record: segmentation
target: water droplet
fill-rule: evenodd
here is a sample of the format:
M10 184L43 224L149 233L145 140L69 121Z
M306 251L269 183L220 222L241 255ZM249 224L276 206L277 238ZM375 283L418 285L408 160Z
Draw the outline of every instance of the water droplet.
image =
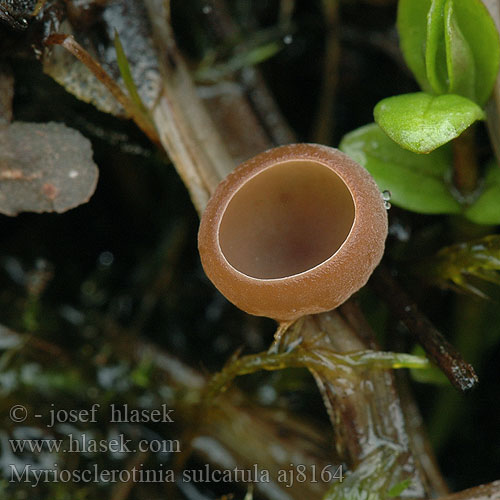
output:
M277 397L277 393L275 389L271 386L266 385L259 388L258 392L258 396L261 404L267 404L267 405L271 404L275 402Z
M109 266L113 263L114 259L114 255L109 251L104 251L98 256L99 265L103 267L107 267Z
M285 36L284 35L283 41L286 45L290 45L293 41L293 36L289 34Z
M388 190L384 190L382 193L382 197L384 201L390 201L392 195L390 191Z
M386 210L389 210L391 207L391 203L387 201L384 201L384 206Z
M211 5L204 5L202 9L203 14L207 14L206 15L211 13L213 9Z

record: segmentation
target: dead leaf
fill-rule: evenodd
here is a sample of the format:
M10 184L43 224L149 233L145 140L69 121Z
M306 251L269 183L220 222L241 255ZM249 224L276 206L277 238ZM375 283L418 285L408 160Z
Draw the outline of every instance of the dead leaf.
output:
M155 104L161 89L161 78L154 44L151 38L151 29L144 6L140 0L122 0L118 2L109 2L96 15L92 26L100 26L98 31L71 25L68 19L61 27L60 32L73 36L102 66L105 71L124 89L125 88L117 63L117 57L114 45L115 29L119 35L131 72L132 76L144 105L149 109ZM81 101L92 103L100 110L121 117L127 116L121 105L117 102L102 83L76 58L61 47L56 46L44 54L43 63L45 72Z
M98 175L98 169L92 159L92 150L90 142L77 131L59 123L47 123L43 124L15 122L8 126L0 128L0 213L13 216L21 212L64 212L88 201L95 191Z

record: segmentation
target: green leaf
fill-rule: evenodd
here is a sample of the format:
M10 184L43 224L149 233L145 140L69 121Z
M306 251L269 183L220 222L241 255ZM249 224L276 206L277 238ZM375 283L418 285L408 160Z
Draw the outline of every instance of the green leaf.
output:
M431 365L427 370L411 369L411 378L415 381L423 384L427 384L445 387L449 387L450 383L448 379L440 369L435 365Z
M401 148L394 142L375 124L369 124L347 134L343 139L339 147L343 151L366 168L374 178L381 190L389 190L391 194L391 203L402 208L416 212L429 214L452 213L459 213L461 209L460 205L448 190L445 178L449 174L451 166L451 148L447 145L427 155L418 155Z
M429 82L434 93L439 94L447 93L448 89L448 76L446 72L446 51L444 35L443 9L445 0L432 0L432 2L427 17L427 26L426 49L425 56L427 76Z
M478 199L466 210L465 215L468 219L478 224L493 225L500 224L500 169L498 165L494 164L488 168L485 178L482 192Z
M475 74L474 57L472 51L459 26L455 12L453 0L447 0L445 6L444 13L446 56L446 60L449 82L449 92L463 96L473 100L476 98L475 85Z
M427 17L431 4L431 0L400 0L398 6L397 24L400 40L400 45L405 61L423 90L427 91L431 91L432 89L427 78L426 63L425 59L427 30Z
M391 498L399 497L403 491L407 489L411 484L411 479L409 478L398 483L389 489L387 496Z
M426 93L421 92L390 97L379 102L374 109L375 120L386 133L396 142L404 148L417 153L428 153L458 136L474 122L484 118L484 113L478 105L466 98L452 94L441 95L436 97Z
M445 387L449 387L450 383L447 377L436 364L430 363L428 368L423 370L421 369L410 369L410 375L413 380L420 383L436 385ZM412 354L418 356L425 356L425 352L423 348L419 345L412 349Z
M490 95L498 72L500 57L500 44L497 30L493 21L481 0L399 0L397 25L400 38L400 43L404 58L423 90L440 95L448 93L457 94L475 101L479 106L484 106Z
M475 82L475 100L480 106L484 106L490 95L494 85L498 72L500 60L500 45L499 36L494 23L486 8L480 0L450 0L453 4L453 9L456 22L460 29L471 50L474 60Z
M115 30L114 44L117 58L117 63L122 77L130 97L137 106L141 112L148 116L148 112L138 92L137 87L133 78L127 58L117 31Z

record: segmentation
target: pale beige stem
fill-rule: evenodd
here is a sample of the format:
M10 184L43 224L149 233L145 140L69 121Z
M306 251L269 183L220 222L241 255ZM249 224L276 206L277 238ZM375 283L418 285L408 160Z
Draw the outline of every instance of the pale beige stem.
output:
M168 22L168 4L161 0L144 0L149 11L153 30L153 37L162 56L158 58L163 76L163 87L159 100L151 111L161 142L190 193L193 202L198 212L202 212L211 194L217 185L234 167L234 163L218 133L215 125L203 106L185 64L176 47Z

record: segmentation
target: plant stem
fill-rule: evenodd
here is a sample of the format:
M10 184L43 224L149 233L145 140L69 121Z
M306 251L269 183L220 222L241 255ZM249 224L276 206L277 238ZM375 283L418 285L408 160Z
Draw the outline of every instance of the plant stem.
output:
M454 387L464 392L473 388L478 382L478 378L472 366L464 360L460 354L444 337L430 321L427 317L420 312L416 304L398 284L392 277L389 271L380 266L374 273L376 278L372 282L376 290L388 304L393 313L408 329L413 336L418 340L429 356L439 367L448 378Z
M478 167L476 146L475 139L475 131L474 127L470 127L452 142L453 148L453 184L462 196L467 197L471 195L476 190L478 179Z
M323 0L322 5L326 28L325 51L323 66L323 79L320 92L317 114L314 125L312 135L313 141L322 144L329 144L332 138L332 130L334 127L335 105L336 93L338 85L340 54L341 50L339 36L339 2L336 0Z

